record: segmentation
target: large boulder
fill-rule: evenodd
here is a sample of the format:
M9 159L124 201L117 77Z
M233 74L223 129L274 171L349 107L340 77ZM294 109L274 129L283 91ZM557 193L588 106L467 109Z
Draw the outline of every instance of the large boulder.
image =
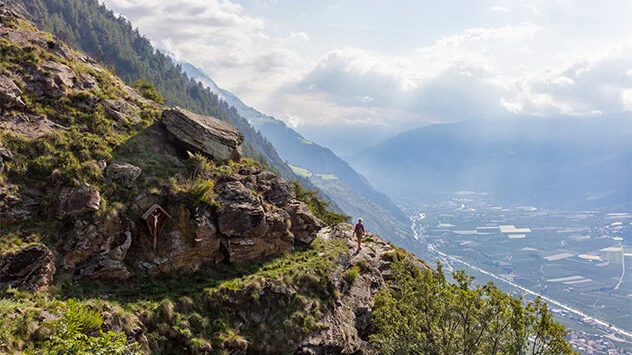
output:
M268 171L264 171L256 175L256 177L258 188L258 192L262 194L266 200L278 207L282 207L295 198L294 194L287 182L277 175Z
M224 122L212 117L198 115L177 107L170 110L163 111L162 118L167 130L189 150L196 152L200 152L216 159L226 161L230 160L239 161L241 157L241 145L244 141L244 137L238 130L228 123Z
M9 78L3 75L0 75L0 109L7 109L15 107L22 108L26 106L21 98L22 92L18 86Z
M291 201L284 209L291 217L291 226L290 230L295 237L295 239L303 243L308 244L312 242L317 236L319 231L326 226L324 222L317 218L305 204L299 201Z
M259 199L255 196L251 190L247 188L239 181L230 181L220 184L217 188L219 195L220 206L218 210L218 224L220 233L228 237L244 237L248 238L253 237L257 238L262 237L267 233L269 226L266 222L265 212Z
M72 277L75 279L89 278L94 279L125 280L132 276L131 272L127 268L125 264L122 261L110 259L106 254L102 253L93 256L77 265Z
M68 215L75 215L91 211L95 211L99 209L101 198L99 191L87 184L83 184L76 187L63 187L60 193L55 204L55 215L60 219Z
M216 189L220 206L217 211L219 232L225 237L223 244L228 252L228 258L230 262L235 263L260 259L283 252L291 251L293 247L293 237L289 230L289 224L290 216L283 210L271 204L265 203L262 198L258 197L240 181L231 180L218 184Z
M116 162L109 165L106 170L106 176L114 181L127 188L131 187L136 180L142 173L142 169L138 167L131 164L125 163L116 163Z
M16 252L3 255L0 259L0 287L5 287L10 286L21 290L30 291L36 291L51 284L55 270L53 255L51 251L45 246L41 244L35 244L27 247Z

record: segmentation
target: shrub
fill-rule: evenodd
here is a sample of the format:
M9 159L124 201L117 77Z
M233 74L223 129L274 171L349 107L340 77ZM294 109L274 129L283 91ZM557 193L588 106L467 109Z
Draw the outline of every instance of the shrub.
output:
M358 266L353 266L345 271L344 274L343 278L348 282L351 284L352 283L360 276L360 267Z
M164 104L165 101L162 95L158 90L152 83L145 79L139 79L132 84L132 87L138 91L143 97L147 99L152 100L160 104Z
M340 223L349 221L351 217L336 212L331 209L330 204L321 197L317 191L307 189L298 181L290 181L289 183L295 195L297 200L305 203L314 215L330 226Z

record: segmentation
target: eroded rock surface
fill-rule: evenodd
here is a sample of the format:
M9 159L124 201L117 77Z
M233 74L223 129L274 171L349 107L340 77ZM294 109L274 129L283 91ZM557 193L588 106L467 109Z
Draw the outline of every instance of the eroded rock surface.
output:
M105 254L97 254L78 264L72 278L78 279L85 278L100 279L123 280L127 279L133 275L131 273L123 262L118 260L113 260Z
M115 181L125 187L131 187L139 176L141 175L142 169L138 167L131 164L125 163L118 163L116 162L109 165L106 169L106 176L114 181Z
M223 241L228 251L230 262L239 262L261 259L278 253L293 250L293 237L289 230L290 214L279 208L266 202L258 197L240 181L227 181L217 185L218 197L220 204L218 211L218 224L220 233L228 238Z
M55 210L57 218L62 218L68 215L75 215L91 211L95 211L99 209L101 198L99 191L87 184L84 184L76 187L66 187L62 188L55 205Z
M162 115L162 119L168 131L189 150L196 152L200 152L216 159L226 161L230 160L239 161L241 157L241 146L244 141L244 137L238 130L228 123L224 122L212 117L198 115L177 107L170 110L165 110Z
M338 260L339 268L332 276L335 286L340 292L341 296L327 313L321 321L326 327L316 331L304 339L292 354L311 355L340 354L378 354L377 350L367 341L370 333L370 319L374 304L374 297L379 290L387 286L387 281L391 272L391 261L388 253L393 251L392 246L378 238L374 237L364 245L360 252L355 252L355 241L352 237L352 226L347 224L340 224L330 228L324 228L318 235L325 239L340 239L345 240L350 251ZM360 273L357 279L351 281L344 278L344 274L347 269L360 265ZM427 268L421 261L415 261L416 265L423 269Z
M69 67L63 64L55 62L50 61L42 64L41 67L43 69L51 75L53 80L54 84L60 87L64 86L72 89L75 85L76 75L74 71Z
M27 247L15 252L4 255L0 258L0 287L5 287L9 286L26 291L37 291L51 284L55 270L53 255L51 251L45 246L41 244L35 244Z
M23 94L19 87L9 78L3 75L0 75L0 108L4 108L9 109L14 107L23 108L26 106L21 97L22 93Z
M36 191L21 191L14 185L9 184L9 185L0 187L0 225L4 224L19 223L27 220L33 217L40 205L39 196L37 196Z
M325 224L316 217L314 215L304 203L297 201L293 201L284 208L287 213L292 216L291 219L291 231L297 241L307 244L311 243L316 238L319 231L326 226Z

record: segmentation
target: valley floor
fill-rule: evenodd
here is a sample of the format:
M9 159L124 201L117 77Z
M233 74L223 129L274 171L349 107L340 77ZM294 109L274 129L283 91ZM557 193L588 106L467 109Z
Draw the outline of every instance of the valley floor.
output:
M407 210L414 216L412 227L421 246L414 252L428 261L439 260L449 269L463 269L477 277L478 282L492 281L506 292L523 295L528 300L540 294L548 302L557 319L574 331L571 340L576 350L588 353L606 353L608 349L615 354L632 351L632 278L631 255L632 216L628 213L610 213L590 211L576 212L548 210L540 210L532 206L502 206L487 195L476 194L450 196L444 201L417 203L408 203Z

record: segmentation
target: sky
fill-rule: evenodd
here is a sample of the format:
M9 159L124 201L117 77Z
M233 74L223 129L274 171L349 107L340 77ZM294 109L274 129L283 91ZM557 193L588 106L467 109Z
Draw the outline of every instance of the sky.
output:
M453 122L471 118L505 118L518 115L559 116L608 115L632 110L632 20L632 1L625 0L323 0L104 0L108 7L127 18L158 47L204 70L223 88L233 92L248 105L284 121L307 137L334 146L346 136L358 133L366 137L366 146L396 133L434 123Z

